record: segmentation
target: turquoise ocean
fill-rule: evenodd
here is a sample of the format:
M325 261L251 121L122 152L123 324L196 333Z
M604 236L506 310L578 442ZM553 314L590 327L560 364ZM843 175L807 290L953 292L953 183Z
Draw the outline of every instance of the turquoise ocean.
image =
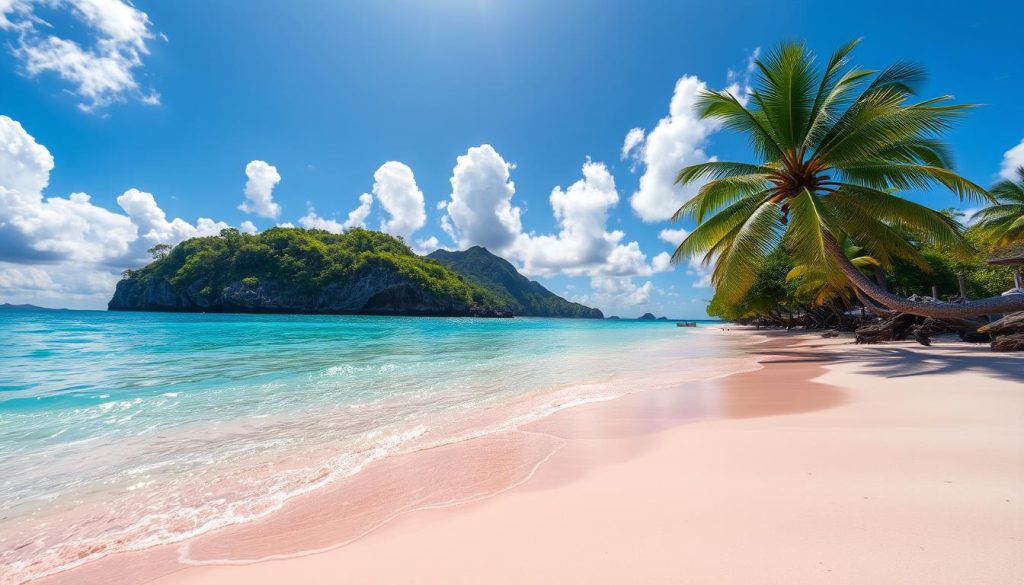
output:
M669 323L625 320L496 319L342 316L174 314L10 310L0 314L0 582L18 582L109 554L177 541L229 524L249 521L273 512L290 498L356 473L374 459L502 430L575 404L608 399L645 388L646 381L670 375L674 381L720 375L740 367L723 338Z

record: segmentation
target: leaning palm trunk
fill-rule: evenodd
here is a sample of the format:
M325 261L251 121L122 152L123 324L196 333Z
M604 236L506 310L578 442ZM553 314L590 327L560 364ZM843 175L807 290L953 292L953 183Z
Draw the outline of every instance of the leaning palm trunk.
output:
M1013 294L958 303L913 301L884 290L864 275L849 261L843 250L831 236L825 236L825 247L836 264L857 288L870 298L891 310L927 317L961 319L973 316L1007 313L1024 310L1024 294Z
M885 308L879 305L873 300L869 298L858 288L854 287L856 297L862 304L866 310L879 317L886 318L894 316L896 312Z

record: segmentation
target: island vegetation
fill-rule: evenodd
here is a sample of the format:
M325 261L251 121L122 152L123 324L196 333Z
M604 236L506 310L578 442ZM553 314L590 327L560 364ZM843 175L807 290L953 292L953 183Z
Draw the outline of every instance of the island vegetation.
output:
M432 315L508 317L525 307L509 294L508 288L498 288L472 271L469 277L437 260L416 255L401 239L379 232L357 228L338 234L320 230L275 227L258 234L244 234L232 229L222 230L219 235L189 239L175 246L159 245L150 250L154 260L143 268L125 271L109 304L111 310ZM533 282L530 300L547 311L546 316L588 316L597 311L559 298ZM509 279L527 281L504 260L489 256L508 265Z
M189 239L173 247L161 246L153 248L154 261L141 269L125 271L109 307L115 310L143 310L253 312L364 313L399 314L504 315L507 311L498 298L437 262L415 255L404 242L387 234L356 228L339 235L321 230L275 227L258 234L243 234L233 229L223 229L219 235Z

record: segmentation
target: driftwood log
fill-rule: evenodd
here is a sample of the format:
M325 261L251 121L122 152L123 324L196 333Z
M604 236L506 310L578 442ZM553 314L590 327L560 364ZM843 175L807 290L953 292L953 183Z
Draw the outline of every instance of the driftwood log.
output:
M889 341L904 341L911 332L911 328L919 323L922 318L915 315L905 314L898 314L892 317L860 327L855 330L855 343L860 344L871 344Z
M918 343L927 346L931 346L931 337L941 334L955 331L948 323L931 318L925 318L922 322L911 327L911 334Z
M900 341L911 338L923 345L930 346L932 338L938 335L950 333L957 333L963 341L978 342L989 341L988 333L978 331L983 322L968 320L953 320L929 318L901 313L856 329L855 340L857 344L870 344L891 341Z
M992 340L991 347L993 351L1024 351L1024 311L1009 314L994 322L979 328L977 332L990 335Z
M991 345L992 351L1024 351L1024 333L1003 335L993 338Z
M948 333L957 333L962 341L973 342L986 342L990 340L988 333L981 333L977 330L985 324L981 321L969 320L948 320L927 318L911 329L911 334L915 340L923 345L930 346L932 336Z

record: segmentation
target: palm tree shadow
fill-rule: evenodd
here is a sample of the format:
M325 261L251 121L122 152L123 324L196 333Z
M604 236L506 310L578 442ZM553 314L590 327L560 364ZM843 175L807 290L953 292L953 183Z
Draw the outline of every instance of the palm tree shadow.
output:
M761 353L766 356L777 356L770 362L783 363L814 363L824 365L851 362L860 363L857 373L895 378L952 373L973 372L983 376L1024 383L1024 355L988 353L978 348L953 346L937 347L940 351L930 351L924 348L919 349L908 346L862 346L848 350L833 346L827 351L815 352L812 346L797 350L767 350Z

